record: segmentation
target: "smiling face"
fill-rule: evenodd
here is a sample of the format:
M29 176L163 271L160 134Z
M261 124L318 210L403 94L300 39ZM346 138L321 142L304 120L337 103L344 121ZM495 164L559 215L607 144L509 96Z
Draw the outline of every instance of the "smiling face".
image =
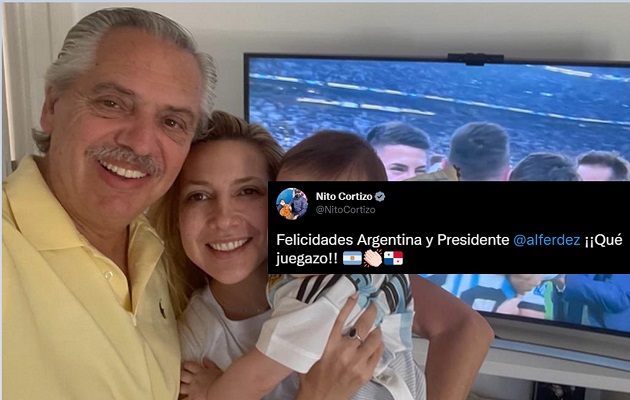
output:
M386 144L388 145L377 146L376 151L386 170L387 176L389 181L399 181L404 180L426 173L427 165L427 155L425 150L405 145L395 144Z
M51 145L42 165L42 172L52 191L77 224L94 228L103 225L125 227L164 193L174 181L188 152L201 113L202 75L194 56L169 43L134 28L116 28L105 35L98 46L94 63L88 70L77 77L69 88L60 93L48 88L41 118L43 131L51 136Z
M267 162L263 155L255 146L243 141L235 140L223 140L196 144L192 149L184 165L179 181L179 222L183 247L190 260L214 279L224 284L236 284L244 280L260 267L267 257L267 183L269 179Z

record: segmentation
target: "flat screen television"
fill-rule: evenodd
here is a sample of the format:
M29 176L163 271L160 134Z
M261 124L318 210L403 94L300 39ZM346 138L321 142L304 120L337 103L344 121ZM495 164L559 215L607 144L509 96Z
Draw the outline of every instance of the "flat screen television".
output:
M510 135L512 165L533 152L549 151L575 157L591 150L613 151L630 160L630 62L562 62L527 60L510 60L500 56L456 55L440 58L398 58L245 53L244 59L245 118L252 123L259 123L267 127L286 150L315 132L324 129L346 130L364 136L374 125L395 120L419 127L430 135L432 154L447 154L452 132L468 122L487 121L502 125ZM603 355L612 359L630 360L630 316L623 325L609 326L595 322L586 305L576 314L558 316L559 307L552 300L553 289L548 281L533 294L546 306L541 318L503 313L491 299L475 298L469 303L490 321L499 339L507 339L517 343L536 343L547 346L532 352L546 353L552 348L576 350L578 354ZM441 285L459 298L465 285L470 289L493 280L484 274L460 275L459 289L455 290L452 281L445 280ZM618 290L605 292L603 298L615 298L626 316L630 307L630 275L622 275L626 286ZM505 287L497 288L508 301L515 294ZM630 371L630 361L621 366Z
M431 158L437 162L426 166L436 170L448 152L451 134L458 128L469 122L492 122L505 128L510 137L510 162L512 166L532 152L551 152L563 154L573 158L592 150L613 151L630 160L630 62L560 62L533 60L510 60L501 56L457 54L441 58L394 58L245 53L244 58L245 117L248 121L260 123L269 129L286 150L317 130L332 129L351 131L364 136L374 125L397 120L419 128L429 135Z

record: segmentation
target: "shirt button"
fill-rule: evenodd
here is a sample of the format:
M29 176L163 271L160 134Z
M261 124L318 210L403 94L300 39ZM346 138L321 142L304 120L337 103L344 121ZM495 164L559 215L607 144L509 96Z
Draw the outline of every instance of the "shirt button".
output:
M377 378L381 383L385 384L389 384L392 379L392 376L386 373L382 373L382 374L377 377Z
M111 271L107 271L104 275L105 278L109 280L110 279L112 278L113 274L113 272Z

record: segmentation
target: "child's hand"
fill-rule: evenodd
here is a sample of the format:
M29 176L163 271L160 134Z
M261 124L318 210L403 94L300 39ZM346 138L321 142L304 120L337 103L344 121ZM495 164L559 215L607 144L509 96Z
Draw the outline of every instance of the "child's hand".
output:
M181 370L180 395L180 399L195 400L206 400L207 396L206 395L213 382L223 373L211 360L204 359L203 365L195 362L183 362Z

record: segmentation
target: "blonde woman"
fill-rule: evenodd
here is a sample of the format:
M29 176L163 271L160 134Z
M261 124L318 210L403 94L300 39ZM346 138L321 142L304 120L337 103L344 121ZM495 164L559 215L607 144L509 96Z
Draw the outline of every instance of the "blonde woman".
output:
M226 112L214 111L207 135L193 144L182 171L170 191L150 212L150 218L166 242L165 261L171 285L171 295L178 320L183 364L181 394L194 398L203 398L196 383L212 381L221 374L204 360L209 359L222 371L244 354L253 349L263 324L271 315L266 296L267 272L267 181L275 179L284 152L269 132L260 125L251 124ZM379 331L369 335L361 348L347 344L352 341L340 333L343 323L355 300L351 300L340 317L341 322L332 330L324 356L301 380L296 373L291 375L274 388L270 388L269 399L310 399L348 398L369 379L383 350ZM376 318L374 312L365 316L360 323L368 329Z

